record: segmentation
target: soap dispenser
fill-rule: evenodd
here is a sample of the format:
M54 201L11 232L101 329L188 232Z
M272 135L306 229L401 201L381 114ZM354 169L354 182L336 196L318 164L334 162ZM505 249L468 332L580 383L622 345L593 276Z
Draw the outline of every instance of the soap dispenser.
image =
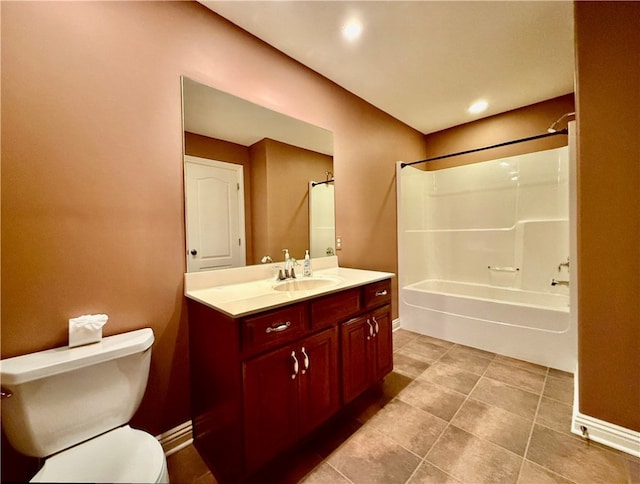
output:
M304 256L303 275L306 276L311 276L311 267L309 251L310 250L306 250L305 257Z

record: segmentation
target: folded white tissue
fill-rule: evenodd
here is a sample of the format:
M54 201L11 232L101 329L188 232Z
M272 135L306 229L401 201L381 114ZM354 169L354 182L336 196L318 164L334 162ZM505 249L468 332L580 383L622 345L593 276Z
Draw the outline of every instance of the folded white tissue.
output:
M83 315L75 318L69 319L69 347L73 347L98 342L102 339L102 327L108 322L108 316L104 314L98 314L94 315Z

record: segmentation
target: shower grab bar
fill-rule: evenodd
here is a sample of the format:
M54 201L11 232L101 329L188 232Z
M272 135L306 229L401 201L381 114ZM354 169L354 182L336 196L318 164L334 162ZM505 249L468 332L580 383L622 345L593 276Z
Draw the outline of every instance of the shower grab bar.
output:
M505 272L516 272L520 270L520 268L508 266L502 267L493 266L489 265L488 269L492 271Z

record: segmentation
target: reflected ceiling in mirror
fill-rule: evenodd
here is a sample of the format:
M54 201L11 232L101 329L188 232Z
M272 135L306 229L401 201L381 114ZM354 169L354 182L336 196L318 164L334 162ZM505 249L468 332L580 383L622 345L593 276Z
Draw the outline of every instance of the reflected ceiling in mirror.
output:
M250 146L265 138L274 140L327 155L333 156L333 136L330 131L288 116L197 82L185 77L183 81L184 123L185 131L246 146Z
M310 182L325 181L333 170L333 137L331 132L266 108L187 78L183 76L183 119L185 163L200 160L203 165L212 161L242 165L244 173L240 175L240 184L244 194L244 241L237 247L238 238L203 244L199 237L191 236L194 225L193 197L189 195L190 182L185 178L187 242L187 267L193 267L193 258L217 257L226 252L241 250L246 252L246 264L257 264L267 255L277 262L282 260L282 249L287 248L293 258L302 259L306 249L312 249L311 257L318 257L333 253L333 247L327 247L314 253L310 242L310 206L309 202ZM220 218L222 212L216 208L204 213L206 217ZM330 226L333 226L333 197L323 211L332 214ZM230 267L223 264L215 264L215 267Z

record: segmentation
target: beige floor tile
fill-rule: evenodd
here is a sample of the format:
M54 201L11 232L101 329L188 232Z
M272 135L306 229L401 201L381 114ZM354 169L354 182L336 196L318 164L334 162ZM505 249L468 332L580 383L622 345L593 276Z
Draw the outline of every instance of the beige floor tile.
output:
M213 473L209 472L199 478L195 481L195 484L218 484L218 482L212 474Z
M522 459L500 447L474 436L469 433L450 425L445 431L443 435L427 455L426 460L462 482L475 483L516 483Z
M471 398L478 400L514 413L526 419L533 419L538 405L539 396L533 393L506 384L483 376L470 395Z
M450 420L463 403L466 397L462 394L447 389L423 380L417 380L412 383L399 394L397 398L408 404L428 412L446 421Z
M329 464L325 462L317 467L309 474L299 482L305 484L348 484L351 482Z
M535 425L529 446L526 458L537 464L573 481L581 483L621 483L628 482L629 477L625 460L621 456L590 444L583 440L574 438L539 425Z
M391 402L374 417L369 421L368 425L372 426L385 436L389 437L407 449L422 457L425 456L447 425L445 421L397 399Z
M167 465L169 476L171 482L186 483L195 483L199 478L211 473L192 444L173 454L167 458Z
M418 339L424 341L428 342L432 344L440 346L445 348L449 348L455 345L455 343L426 335L418 335Z
M540 466L527 460L525 460L522 467L518 481L518 484L571 484L571 481Z
M459 481L438 468L427 462L423 462L418 469L408 482L407 484L459 484Z
M533 393L540 394L543 389L545 381L545 375L537 373L518 367L504 364L494 361L492 361L485 372L484 376L516 386Z
M552 398L566 404L572 405L573 401L574 387L572 379L552 377L554 376L548 376L545 385L543 392L543 395L547 397Z
M399 350L399 352L428 363L432 363L439 359L447 350L447 348L432 343L420 338L418 338L409 342Z
M385 437L372 427L366 426L361 429L342 446L328 458L328 462L342 474L356 484L376 484L405 483L420 463L420 458L403 448L392 440Z
M439 361L446 364L457 367L470 372L480 375L482 375L491 362L491 360L465 351L456 350L456 348L453 348L442 356Z
M536 419L536 423L546 426L558 431L571 435L572 415L573 410L572 406L543 396L540 405Z
M496 356L496 354L488 351L473 347L460 344L455 344L451 350L454 353L465 353L491 360Z
M420 378L437 384L464 394L468 394L476 384L480 377L480 375L469 372L460 368L442 363L438 361L425 370L419 377Z
M552 368L549 368L549 376L551 376L555 378L559 378L568 379L572 381L573 381L574 377L575 376L571 373L564 371Z
M640 484L640 462L637 461L640 459L634 458L635 460L627 459L627 465L630 478L630 484Z
M394 351L402 347L419 336L415 333L401 329L399 329L393 332L393 345Z
M413 379L417 377L425 370L429 367L429 363L426 362L417 358L411 353L406 353L404 348L394 352L393 357L394 371Z
M498 445L516 454L523 456L527 445L533 421L521 417L513 413L469 398L460 409L450 423L455 426L471 433L476 436Z
M517 359L502 355L496 355L494 361L500 363L518 367L539 374L546 375L548 371L547 367L533 363L522 360Z

